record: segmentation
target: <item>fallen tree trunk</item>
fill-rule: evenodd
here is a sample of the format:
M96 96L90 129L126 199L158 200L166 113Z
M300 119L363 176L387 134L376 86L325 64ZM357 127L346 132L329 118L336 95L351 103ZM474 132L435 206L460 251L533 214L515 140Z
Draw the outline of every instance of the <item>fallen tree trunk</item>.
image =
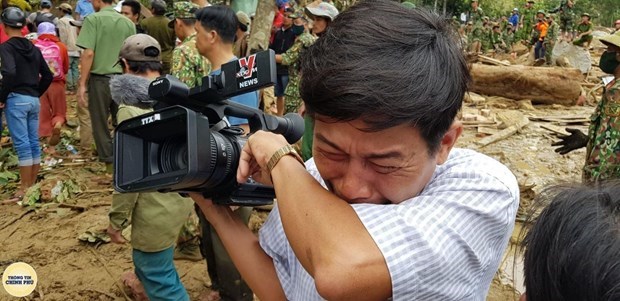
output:
M516 100L530 99L533 103L548 104L574 105L576 102L581 92L580 85L584 77L578 69L536 67L524 66L520 65L504 66L492 66L480 64L472 64L471 71L473 82L470 91L480 94L492 96L500 96Z

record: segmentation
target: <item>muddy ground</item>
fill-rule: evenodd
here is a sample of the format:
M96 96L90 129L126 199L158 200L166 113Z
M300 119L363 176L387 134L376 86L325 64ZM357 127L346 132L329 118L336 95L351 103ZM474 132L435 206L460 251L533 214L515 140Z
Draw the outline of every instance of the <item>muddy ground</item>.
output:
M126 300L119 280L122 273L132 269L130 244L120 245L108 243L85 243L78 240L78 236L88 231L103 231L108 225L107 213L111 200L110 177L105 175L103 166L95 162L75 162L70 158L65 158L63 163L43 172L47 189L59 180L73 180L80 190L61 205L54 203L32 210L13 203L0 206L0 272L13 262L23 261L32 265L38 274L39 283L35 292L22 300ZM516 134L482 148L478 143L485 136L501 129L504 125L495 122L498 114L505 112L519 112L525 116L583 116L587 118L593 109L592 105L570 107L556 106L529 106L527 102L518 103L510 100L478 98L476 102L466 101L463 112L470 120L473 115L476 120L468 122L467 127L458 144L461 147L476 149L497 159L505 164L513 171L522 187L523 203L527 205L532 196L546 185L562 182L579 181L585 150L580 150L564 156L557 155L550 145L555 138L554 133L540 126L549 124L563 127L560 122L531 122ZM204 262L176 261L180 276L192 300L197 300L208 291L209 280ZM492 287L488 300L509 300L519 294L514 289L522 290L520 272L517 259L515 274L512 270L514 256L509 255ZM0 201L9 198L17 183L10 181L0 192ZM252 220L252 227L257 229L266 216L266 212L259 212ZM16 300L4 291L0 288L0 300ZM65 135L72 137L75 130L67 129ZM576 127L584 129L586 123L576 123ZM70 120L76 120L74 115L70 111ZM515 235L513 243L519 239Z

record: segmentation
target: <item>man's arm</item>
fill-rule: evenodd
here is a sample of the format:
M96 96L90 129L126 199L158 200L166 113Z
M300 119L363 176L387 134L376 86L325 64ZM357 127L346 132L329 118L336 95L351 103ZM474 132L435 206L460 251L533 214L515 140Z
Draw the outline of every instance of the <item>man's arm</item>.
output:
M76 42L76 45L84 50L81 56L80 63L80 75L78 89L78 104L84 107L87 107L86 96L87 85L92 67L95 53L94 50L96 46L96 37L97 35L94 22L92 17L84 19L82 28Z
M201 209L207 219L212 224L230 256L243 278L257 296L262 300L286 300L282 287L280 283L271 257L268 256L259 245L258 239L233 211L229 207L215 205L209 200L204 199L200 194L192 194L191 196Z
M318 183L293 156L284 156L272 171L271 175L278 198L278 207L286 236L296 256L306 270L314 279L317 290L322 297L329 300L385 300L392 296L391 277L384 257L373 239L351 205L325 189ZM268 176L254 173L259 169L265 170L268 161L275 152L287 143L282 136L260 131L251 136L243 150L237 180L241 182L249 175L254 175L254 179L260 182L268 181ZM295 185L291 185L290 179L295 179ZM256 170L250 170L250 166L254 166Z
M78 103L84 107L88 106L86 99L87 84L89 79L90 71L91 70L94 58L94 51L91 49L85 49L82 53L80 60L80 66L81 70L80 74L78 90Z

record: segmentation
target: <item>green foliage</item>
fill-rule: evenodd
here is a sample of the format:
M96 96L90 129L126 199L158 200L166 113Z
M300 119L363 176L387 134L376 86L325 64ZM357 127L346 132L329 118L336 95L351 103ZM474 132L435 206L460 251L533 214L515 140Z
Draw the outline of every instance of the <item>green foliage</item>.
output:
M584 12L592 14L594 24L604 26L611 27L614 21L620 18L620 5L618 0L573 0L575 4L574 9L577 18ZM522 10L525 6L526 0L479 0L479 5L487 15L493 19L503 16L510 16L512 9L516 7ZM467 12L471 6L471 0L408 0L419 6L425 6L433 9L437 4L436 11L443 12L444 2L446 6L446 14L451 15L458 15L462 12ZM556 8L560 5L561 0L537 0L534 6L536 10L540 9L549 10Z

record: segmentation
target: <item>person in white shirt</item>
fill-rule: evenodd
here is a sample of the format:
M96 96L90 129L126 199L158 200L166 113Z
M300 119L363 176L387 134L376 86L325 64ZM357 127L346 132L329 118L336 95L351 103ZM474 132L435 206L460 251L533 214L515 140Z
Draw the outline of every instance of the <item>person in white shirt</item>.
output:
M361 1L342 13L331 22L328 32L306 50L301 60L301 94L306 111L315 118L313 157L303 165L300 157L281 135L259 131L250 136L243 149L236 178L243 183L250 175L258 182L274 185L278 202L257 237L226 207L216 205L199 195L192 196L215 229L242 275L260 300L484 300L512 232L519 201L519 189L514 175L502 164L475 151L453 148L464 127L455 119L470 80L468 68L450 21L424 9L405 9L397 2L386 0Z

